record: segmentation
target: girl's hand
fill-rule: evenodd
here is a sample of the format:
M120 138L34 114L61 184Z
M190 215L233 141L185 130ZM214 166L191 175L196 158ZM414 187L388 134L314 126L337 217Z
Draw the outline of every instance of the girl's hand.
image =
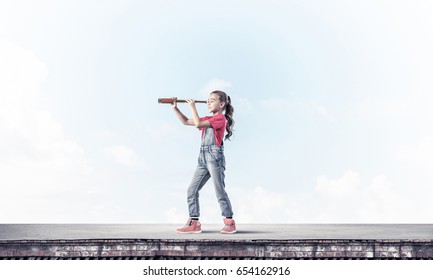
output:
M175 109L177 108L177 103L176 98L173 98L173 100L174 100L172 104L172 108Z
M186 101L190 107L191 108L192 116L192 124L196 126L198 129L200 126L200 119L198 115L195 103L196 102L192 99L186 99Z
M186 99L186 101L190 107L192 109L196 109L195 102L193 99Z

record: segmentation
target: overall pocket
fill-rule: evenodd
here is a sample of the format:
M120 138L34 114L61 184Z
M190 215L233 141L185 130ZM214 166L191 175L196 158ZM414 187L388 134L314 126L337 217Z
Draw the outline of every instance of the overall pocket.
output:
M210 155L212 159L213 160L222 165L225 166L225 159L223 151L221 147L215 146L217 147L212 147L209 152Z

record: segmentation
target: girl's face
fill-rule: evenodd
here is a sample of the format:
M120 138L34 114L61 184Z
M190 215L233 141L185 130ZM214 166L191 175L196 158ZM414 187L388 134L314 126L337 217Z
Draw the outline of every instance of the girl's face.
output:
M214 113L222 112L222 111L224 107L224 102L221 102L218 94L210 94L208 100L207 105L208 103L208 108L209 112Z

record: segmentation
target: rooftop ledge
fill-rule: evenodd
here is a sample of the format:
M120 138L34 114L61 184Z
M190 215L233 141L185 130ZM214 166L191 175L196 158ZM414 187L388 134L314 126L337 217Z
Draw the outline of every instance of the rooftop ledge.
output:
M182 225L158 224L0 224L0 259L7 259L433 259L433 224L237 224L238 233L226 235L220 234L221 225L202 225L202 234L179 234L174 230Z

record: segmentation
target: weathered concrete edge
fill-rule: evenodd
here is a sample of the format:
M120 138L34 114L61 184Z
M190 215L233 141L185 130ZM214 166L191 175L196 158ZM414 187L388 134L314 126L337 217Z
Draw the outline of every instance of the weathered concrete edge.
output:
M433 259L433 240L367 240L326 239L320 240L220 240L167 239L77 239L73 240L14 240L0 241L0 259L32 259L36 258L45 259L66 259L70 258L77 259L106 259L110 258L121 259L129 258L152 259L237 259L369 259Z

